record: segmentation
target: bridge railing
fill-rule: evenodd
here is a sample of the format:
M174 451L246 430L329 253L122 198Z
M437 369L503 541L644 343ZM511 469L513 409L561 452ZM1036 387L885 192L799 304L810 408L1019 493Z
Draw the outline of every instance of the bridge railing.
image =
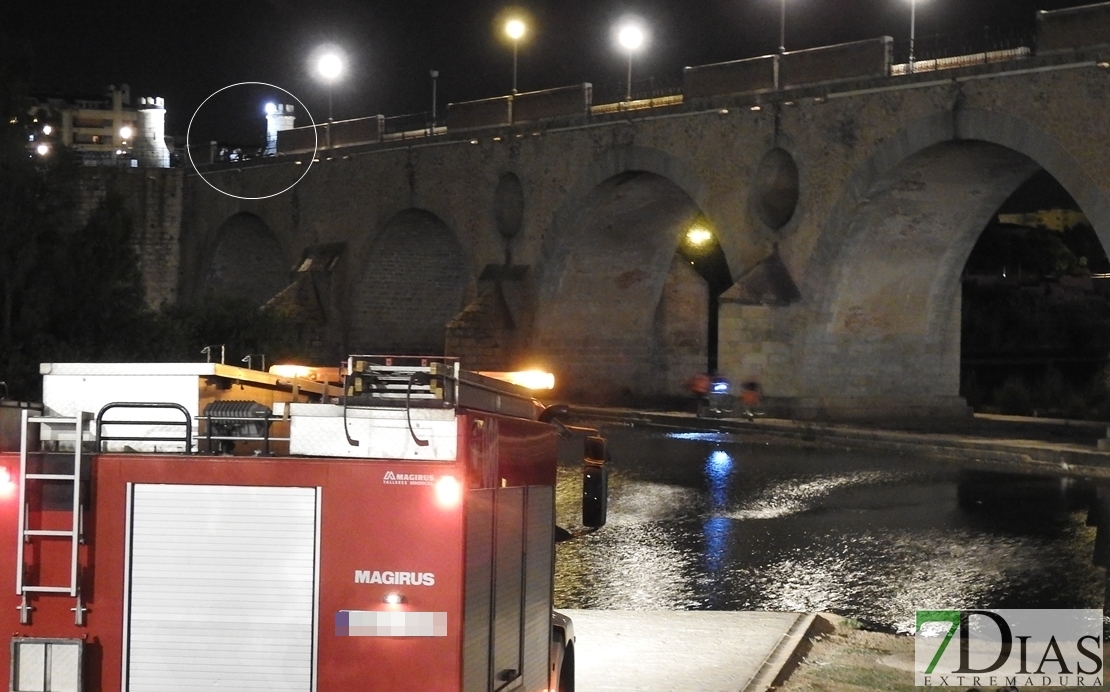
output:
M1032 50L1036 39L1034 26L1004 25L1002 26L986 26L971 30L956 33L927 35L917 38L915 42L915 61L935 60L959 56L1005 52L1024 48ZM909 55L909 39L897 39L894 44L896 62L907 62Z
M384 139L405 139L426 137L436 133L435 125L431 111L385 117L383 121L382 135Z
M681 76L668 76L661 77L655 76L632 80L631 99L628 98L628 83L624 81L605 83L593 86L593 102L595 109L606 104L615 104L629 101L658 100L682 95L683 85Z
M717 96L744 95L755 97L769 92L909 74L909 41L905 38L880 38L686 68L682 75L651 76L634 80L630 88L623 80L597 85L585 84L448 104L441 119L427 112L385 117L380 115L292 129L278 134L277 154L309 152L313 150L428 137L454 132L580 117L602 116L610 113L704 103ZM1110 2L1080 7L1039 13L1034 23L978 28L954 34L920 36L915 41L913 71L920 73L1023 59L1036 54L1052 54L1110 44ZM262 156L262 152L205 143L191 149L198 165L233 165Z
M256 145L239 145L212 141L206 143L194 144L187 147L177 147L171 154L171 166L189 166L190 159L197 166L209 166L225 164L238 164L263 158L264 153L262 148Z
M473 101L448 103L444 124L450 130L464 130L495 126L506 126L517 123L588 115L593 101L593 86L589 82L570 86L501 96Z

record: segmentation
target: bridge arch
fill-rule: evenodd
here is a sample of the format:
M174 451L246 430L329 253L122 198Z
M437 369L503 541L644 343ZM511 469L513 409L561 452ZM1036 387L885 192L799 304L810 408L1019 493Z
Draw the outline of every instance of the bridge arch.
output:
M684 381L707 368L709 285L678 251L683 235L704 213L697 199L705 199L705 190L687 170L666 155L643 148L605 156L570 195L556 217L556 230L549 235L538 289L539 301L533 344L535 356L556 372L561 394L577 401L613 403L685 395ZM674 174L682 183L657 171Z
M587 171L568 191L554 215L551 232L545 235L541 256L539 283L540 299L549 298L558 280L569 244L565 241L563 231L579 223L584 207L588 206L597 189L606 182L629 172L651 173L669 181L691 199L710 219L714 218L708 187L690 165L669 153L655 148L636 146L625 146L610 149L594 159Z
M353 283L349 298L347 348L349 352L436 355L444 353L445 326L464 306L464 299L472 280L467 256L454 233L440 217L424 209L410 208L396 212L368 244L353 272Z
M214 235L215 243L207 261L201 284L201 294L242 299L260 307L285 287L289 281L291 263L276 236L262 218L249 212L240 212L231 216L218 227Z
M1017 188L1042 168L1055 177L1085 211L1105 247L1110 239L1110 205L1074 155L1044 131L1013 115L991 111L961 109L919 120L879 146L870 160L849 179L843 196L826 221L818 246L803 270L803 295L813 319L799 344L805 353L787 389L840 399L833 407L858 405L860 409L959 410L961 274L972 249L990 219Z

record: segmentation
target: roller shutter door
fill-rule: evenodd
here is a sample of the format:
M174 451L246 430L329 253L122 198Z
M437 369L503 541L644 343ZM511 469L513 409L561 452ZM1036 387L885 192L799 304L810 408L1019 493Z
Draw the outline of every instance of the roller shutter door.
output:
M127 692L185 692L219 690L265 690L269 692L312 692L314 687L319 496L315 488L135 484L131 486L128 558L129 584L126 602L124 679Z

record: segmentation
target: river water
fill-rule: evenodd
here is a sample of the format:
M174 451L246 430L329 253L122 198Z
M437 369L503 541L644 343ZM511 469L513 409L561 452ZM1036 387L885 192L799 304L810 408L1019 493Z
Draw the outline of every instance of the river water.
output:
M557 544L555 593L556 607L628 610L729 610L824 611L854 618L875 629L912 633L916 608L1103 608L1106 572L1092 563L1097 529L1086 524L1096 489L1082 480L1004 475L896 452L836 450L746 442L743 436L724 433L679 433L624 427L603 429L611 444L609 522L600 531ZM561 526L579 525L580 470L576 466L561 466L556 511Z

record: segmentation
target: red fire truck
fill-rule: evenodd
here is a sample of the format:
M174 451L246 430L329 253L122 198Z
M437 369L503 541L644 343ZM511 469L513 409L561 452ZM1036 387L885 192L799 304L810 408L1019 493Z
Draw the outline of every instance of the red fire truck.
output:
M43 364L43 405L0 408L0 585L9 595L0 623L11 634L8 673L12 692L147 692L219 690L282 692L471 692L573 690L574 636L570 621L552 610L557 448L569 431L523 388L461 369L452 359L353 356L339 369L265 372L215 364ZM582 435L568 433L584 445L583 525L605 524L605 441L595 433Z

